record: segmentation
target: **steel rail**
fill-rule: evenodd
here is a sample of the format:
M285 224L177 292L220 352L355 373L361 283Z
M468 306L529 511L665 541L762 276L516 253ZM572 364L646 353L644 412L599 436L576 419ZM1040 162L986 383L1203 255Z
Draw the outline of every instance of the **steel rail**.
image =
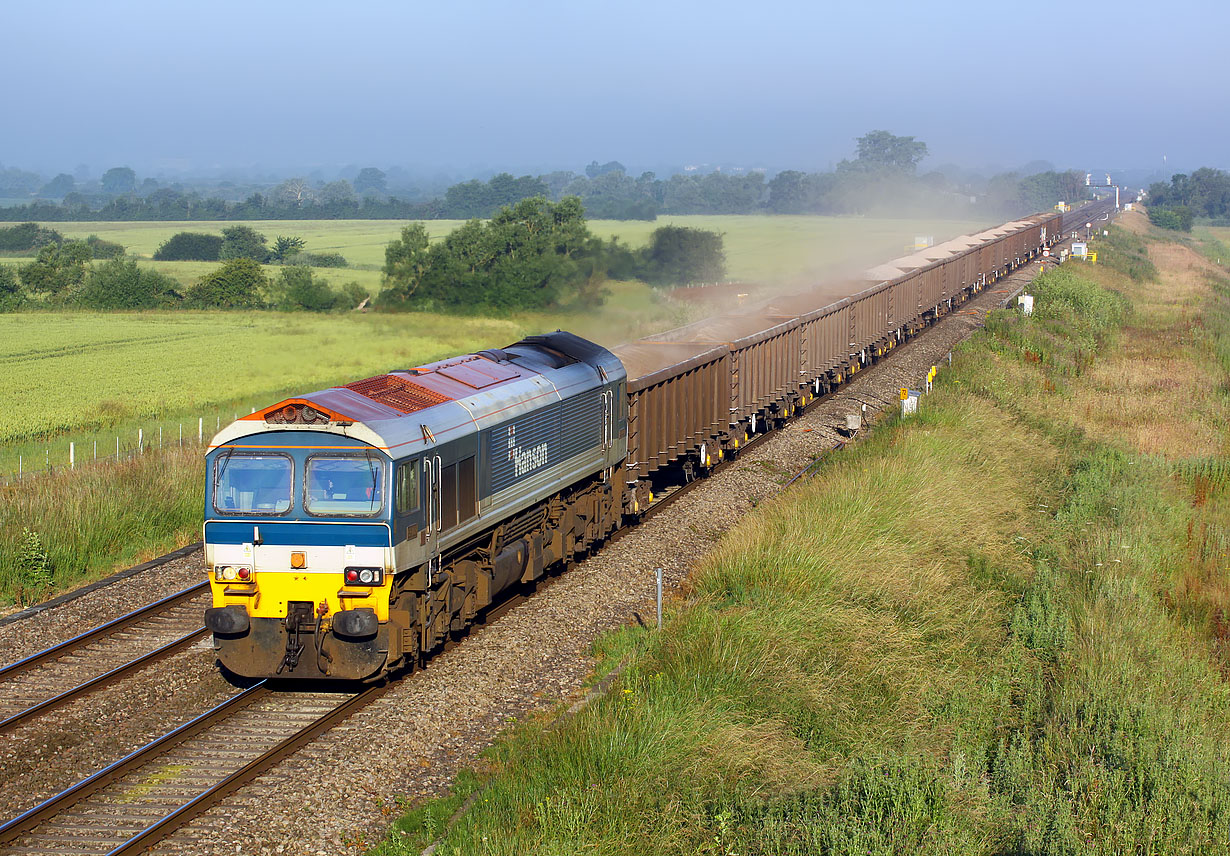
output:
M63 705L89 691L119 680L129 674L179 651L208 634L207 628L201 627L139 657L82 683L57 695L36 704L0 721L0 734L5 732L34 716Z
M346 719L384 694L392 685L387 684L371 687L360 692L225 778L119 846L108 852L107 856L129 856L144 852L180 827L206 811L333 726Z
M0 826L0 845L7 845L55 815L143 766L163 751L177 746L217 723L270 694L266 682L262 681L137 750Z
M76 649L144 620L152 615L170 608L199 594L208 587L208 582L202 582L161 599L82 633L70 639L4 667L0 669L0 680L12 678L16 675L30 670L51 660L56 659Z

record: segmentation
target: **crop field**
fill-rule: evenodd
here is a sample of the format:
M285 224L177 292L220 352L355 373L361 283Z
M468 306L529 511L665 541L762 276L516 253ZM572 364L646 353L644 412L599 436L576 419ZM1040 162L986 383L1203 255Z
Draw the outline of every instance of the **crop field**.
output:
M234 414L291 395L479 349L506 345L528 334L563 328L609 345L689 320L696 308L676 304L641 283L614 283L601 311L545 314L524 313L507 319L463 318L425 313L349 313L338 315L263 312L181 311L135 313L47 312L0 315L0 394L8 404L0 417L0 474L18 469L18 455L27 463L66 462L69 439L91 454L95 439L102 455L121 435L124 447L133 443L140 428L149 439L161 424L175 438L182 422L195 438L198 417L206 419L208 435L218 421L229 422Z
M589 221L592 232L603 237L617 236L632 248L646 245L653 230L664 225L677 225L716 231L724 235L729 277L733 281L786 283L871 265L903 253L917 236L929 235L940 241L990 225L968 221L804 216L714 215L664 216L655 221ZM399 235L404 221L361 220L246 221L272 242L279 234L303 237L309 252L339 252L351 263L349 269L316 269L335 286L354 280L373 293L380 288L379 268L383 265L385 246ZM160 244L179 231L194 231L218 234L232 222L89 222L46 224L71 238L84 238L92 234L125 246L130 254L149 260ZM189 285L215 266L210 262L147 262ZM424 221L431 238L440 238L461 224L455 220ZM266 271L276 275L274 266Z
M8 369L0 376L0 393L7 403L0 425L0 443L6 446L42 436L78 431L104 430L131 421L210 413L239 401L273 403L282 391L306 391L473 349L507 344L525 333L521 326L510 320L445 318L431 315L359 315L343 318L306 314L199 312L162 312L137 314L51 313L0 316L0 360ZM190 419L195 435L196 416Z

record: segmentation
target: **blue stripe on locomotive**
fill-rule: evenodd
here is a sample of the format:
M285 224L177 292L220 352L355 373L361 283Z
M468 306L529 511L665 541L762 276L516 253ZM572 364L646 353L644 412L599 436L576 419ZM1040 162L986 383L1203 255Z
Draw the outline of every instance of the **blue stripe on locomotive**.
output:
M252 542L254 526L259 527L262 544L274 546L321 546L344 545L382 547L390 547L390 529L383 522L374 524L366 519L361 523L353 520L342 523L312 522L281 518L270 521L251 518L210 520L205 523L205 540L213 544L240 544Z

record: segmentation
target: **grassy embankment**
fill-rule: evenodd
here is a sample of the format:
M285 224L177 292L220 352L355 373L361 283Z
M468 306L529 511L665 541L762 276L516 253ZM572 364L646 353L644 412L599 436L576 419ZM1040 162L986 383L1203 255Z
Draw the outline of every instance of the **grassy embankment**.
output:
M1230 650L1230 528L1230 449L1224 428L1230 415L1230 282L1186 248L1150 239L1147 253L1161 273L1150 280L1140 237L1120 233L1115 240L1136 267L1102 246L1110 267L1068 267L1037 282L1034 317L999 312L959 353L916 419L881 423L868 439L748 517L697 570L661 632L630 628L600 641L601 672L628 663L611 693L555 728L526 722L489 752L481 776L462 776L453 796L413 811L376 853L417 854L480 779L488 786L437 852L453 853L1014 853L1225 853L1230 836Z

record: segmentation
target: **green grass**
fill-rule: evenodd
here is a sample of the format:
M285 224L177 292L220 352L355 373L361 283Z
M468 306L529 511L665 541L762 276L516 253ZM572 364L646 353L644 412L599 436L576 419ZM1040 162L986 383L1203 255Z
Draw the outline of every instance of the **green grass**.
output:
M338 317L332 315L180 311L141 313L39 313L0 315L0 358L9 369L0 379L0 394L8 401L0 426L0 441L6 445L60 433L111 427L126 420L211 413L232 402L273 403L282 392L302 392L483 347L504 345L522 335L524 328L509 320L413 315L354 314Z
M646 245L653 230L664 225L677 225L722 232L728 264L728 276L732 281L782 283L793 283L827 275L842 274L868 267L911 252L916 236L933 236L937 243L959 235L971 233L990 225L968 221L841 217L740 215L718 216L663 216L654 221L591 221L590 226L595 233L607 237L614 235L633 247Z
M177 232L186 231L221 235L223 229L235 225L248 225L266 236L271 245L278 235L303 237L308 252L340 252L351 265L367 265L378 267L384 264L384 247L401 233L403 221L359 220L304 220L272 221L178 221L110 222L105 221L44 224L71 238L84 238L92 234L124 245L129 253L140 257L151 258L158 247ZM425 222L431 237L440 237L457 227L463 221L437 220Z
M117 566L127 566L199 539L203 501L202 450L195 446L139 456L117 463L99 464L73 471L65 470L0 486L0 602L27 604L106 573Z
M960 350L916 419L891 419L787 493L758 507L692 575L687 600L670 611L664 631L625 628L598 643L601 672L626 659L628 666L608 695L549 730L539 721L520 726L487 754L480 776L487 788L436 853L991 854L1225 853L1230 828L1230 690L1225 683L1230 530L1230 460L1173 463L1116 441L1089 438L1073 405L1095 366L1124 347L1144 310L1068 269L1035 284L1036 312L1030 319L1006 311ZM449 803L423 805L374 851L383 855L416 853L436 835ZM1204 320L1218 340L1230 337L1230 323L1208 303ZM1203 361L1202 344L1186 343L1188 359ZM1097 276L1121 285L1132 280L1103 270Z

